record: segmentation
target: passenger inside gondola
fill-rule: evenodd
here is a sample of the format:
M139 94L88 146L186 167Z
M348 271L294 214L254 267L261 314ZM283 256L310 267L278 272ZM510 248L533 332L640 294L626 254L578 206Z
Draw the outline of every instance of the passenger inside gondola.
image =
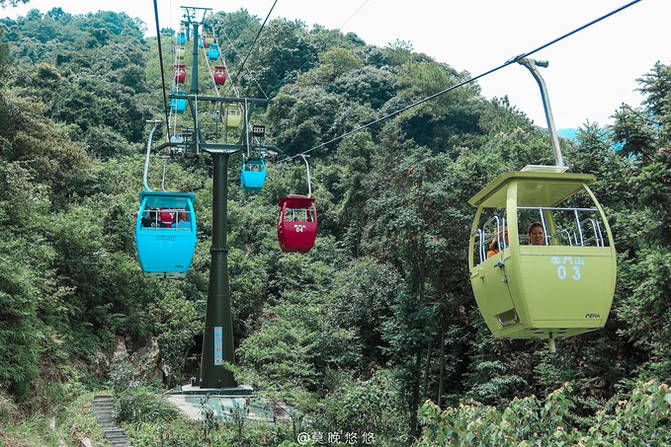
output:
M144 211L143 215L141 219L141 223L142 227L149 228L156 228L160 227L159 219L158 218L159 214L157 210L151 209L153 210Z
M172 225L172 228L183 229L191 229L191 223L188 216L188 211L184 210L181 210L177 212L178 217L176 223Z
M608 246L608 241L603 232L603 221L599 214L599 210L584 202L582 203L573 200L570 207L518 207L517 225L518 229L518 245L523 246L546 246L599 247ZM493 209L492 216L479 228L475 230L476 238L476 258L479 264L509 248L507 211L500 209ZM498 236L501 232L501 228L505 228L506 239L501 244Z
M535 222L530 225L528 232L528 239L530 245L545 245L545 233L542 224L539 222Z
M503 232L505 236L501 242L501 230L497 236L496 235L489 245L489 249L487 253L487 259L492 257L499 253L499 251L504 250L509 246L508 232L508 228L504 226Z
M285 212L285 221L302 222L313 222L314 220L312 213L308 209L300 208L287 208Z
M171 211L173 210L161 209L160 215L160 219L161 227L166 228L167 228L171 227L175 219L174 216L174 212Z

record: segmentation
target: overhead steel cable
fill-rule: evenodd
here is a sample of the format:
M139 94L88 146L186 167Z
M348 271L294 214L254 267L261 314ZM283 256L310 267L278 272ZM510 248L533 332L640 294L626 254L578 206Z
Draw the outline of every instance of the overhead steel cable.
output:
M359 7L359 8L352 13L343 23L338 29L339 30L343 28L362 8L367 4L369 0L365 0Z
M233 80L233 84L236 81L250 55L266 23L276 4L278 0L275 0L268 13L252 44L239 70L237 70L235 78Z
M484 77L518 61L534 54L568 37L593 25L643 0L634 0L612 11L548 42L532 50L514 57L502 64L467 80L440 91L384 116L374 120L330 140L313 147L305 151L279 161L278 163L284 162L301 156L372 126L375 124L393 117L433 99Z
M157 38L158 49L159 55L159 63L160 67L163 92L164 113L166 117L166 123L167 133L166 137L169 138L170 132L170 128L168 112L166 90L164 73L162 51L160 31L159 24L157 4L157 0L153 0L155 19Z
M336 27L336 31L341 31L342 28L367 4L369 0L365 0L337 29ZM306 60L298 69L297 71L300 72L305 66L308 62L313 62L310 60Z
M239 58L240 55L233 43L223 28L222 28L217 24L218 29L224 36L227 40L230 48L234 51ZM265 99L269 99L266 93L252 73L247 66L244 67L247 72L252 78L263 95L264 95ZM222 52L222 59L223 57L223 50ZM229 85L233 83L230 81ZM240 95L236 93L237 97Z

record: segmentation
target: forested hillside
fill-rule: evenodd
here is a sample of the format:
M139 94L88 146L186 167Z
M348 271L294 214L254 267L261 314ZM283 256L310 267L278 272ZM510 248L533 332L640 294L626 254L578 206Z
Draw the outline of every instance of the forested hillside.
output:
M238 381L257 387L298 410L291 426L193 427L170 413L133 414L126 418L134 446L248 445L293 446L298 432L343 432L375 435L375 445L671 445L671 349L671 66L667 60L642 73L638 84L646 99L639 109L623 104L607 137L596 123L581 128L576 143L561 141L571 172L594 173L598 180L592 188L608 216L618 254L616 296L605 329L557 342L557 353L549 352L544 341L494 340L474 301L468 274L468 238L475 210L466 201L501 172L517 170L528 164L553 164L549 136L504 99L487 100L473 83L311 153L312 186L319 217L318 241L308 254L283 254L278 247L275 224L279 199L289 193L306 193L305 167L297 161L270 164L263 192L251 195L238 188L240 162L236 155L229 167L229 264ZM70 418L70 404L91 389L122 387L126 399L152 399L147 390L178 386L197 374L207 298L212 222L211 157L170 160L165 184L170 190L196 192L198 243L190 271L185 281L145 279L138 265L133 240L148 126L144 120L165 118L156 37L144 37L147 25L124 14L106 12L77 16L55 9L45 13L35 10L16 20L0 19L0 305L0 437L8 446L76 444L77 434L91 428ZM266 25L238 80L243 96L263 97L252 75L272 101L253 120L267 125L267 141L291 156L471 77L398 41L383 48L368 45L356 36L279 18ZM242 11L210 15L208 25L227 33L218 36L232 77L261 26L259 18ZM42 418L55 415L62 438L23 438L26 418L39 428ZM174 30L163 30L164 68L171 77ZM160 352L159 360L143 361L141 352L154 343ZM162 161L153 161L150 181L159 183ZM618 141L624 148L616 153L608 149ZM124 344L129 356L113 355ZM161 127L154 140L166 139Z

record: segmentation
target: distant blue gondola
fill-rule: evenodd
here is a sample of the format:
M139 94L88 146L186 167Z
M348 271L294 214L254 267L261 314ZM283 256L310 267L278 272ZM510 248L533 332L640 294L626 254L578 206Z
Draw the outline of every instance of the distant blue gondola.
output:
M177 35L176 40L178 45L184 45L186 42L186 36L185 32L179 32Z
M208 58L211 60L217 60L220 54L220 52L219 48L217 44L213 43L214 44L209 45L208 52Z
M192 193L160 192L145 192L140 193L141 203L136 222L136 234L135 239L138 257L144 276L151 278L184 278L191 264L196 243L196 220L193 205L196 195Z
M185 112L186 108L186 99L171 99L170 103L171 107L172 110L178 113L182 113ZM184 94L184 92L182 91L173 91L170 93L175 94Z
M261 191L265 181L266 173L266 166L263 157L255 160L243 160L240 180L242 189L245 191L256 192Z

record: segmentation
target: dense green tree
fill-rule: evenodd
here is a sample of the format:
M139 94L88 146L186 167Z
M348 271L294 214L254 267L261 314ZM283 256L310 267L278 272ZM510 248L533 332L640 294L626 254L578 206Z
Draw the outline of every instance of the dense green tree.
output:
M355 101L360 103L369 104L372 108L377 109L394 96L396 76L387 69L380 69L368 66L360 69L353 69L337 77L332 87L333 92L343 95L350 101Z
M285 83L287 78L292 79L304 69L309 69L311 63L316 57L316 50L309 39L303 22L277 19L268 23L251 53L246 65L252 74L268 95L274 96ZM237 72L232 75L239 78L241 83L246 89L256 95L261 95L255 83L247 72ZM244 48L243 54L247 54L250 49Z
M479 86L471 84L440 96L400 115L398 121L406 137L413 140L420 145L429 147L436 152L450 151L454 147L477 145L481 141L475 137L480 134L479 124L482 102L479 96ZM384 106L385 112L392 112L402 107L454 85L470 77L467 72L459 73L448 66L432 62L413 63L404 64L398 76L399 93Z
M8 45L4 41L4 30L0 30L0 40L2 40L2 43L0 43L0 79L2 79L0 86L1 87L6 83L5 78L7 75L10 62L9 51Z
M630 197L635 205L634 211L619 204L614 206L621 214L623 222L622 228L627 245L621 263L621 291L616 307L617 314L625 323L619 331L633 344L640 347L650 356L652 373L658 377L667 377L671 372L668 344L663 341L668 338L671 328L669 311L665 304L671 290L671 282L668 275L669 263L668 255L671 244L668 229L671 225L671 176L668 169L671 164L671 134L670 130L671 106L671 67L657 63L643 78L639 79L640 89L646 96L642 107L638 110L624 105L616 114L613 128L615 140L623 142L622 155L630 157L631 165L627 186L631 191Z

